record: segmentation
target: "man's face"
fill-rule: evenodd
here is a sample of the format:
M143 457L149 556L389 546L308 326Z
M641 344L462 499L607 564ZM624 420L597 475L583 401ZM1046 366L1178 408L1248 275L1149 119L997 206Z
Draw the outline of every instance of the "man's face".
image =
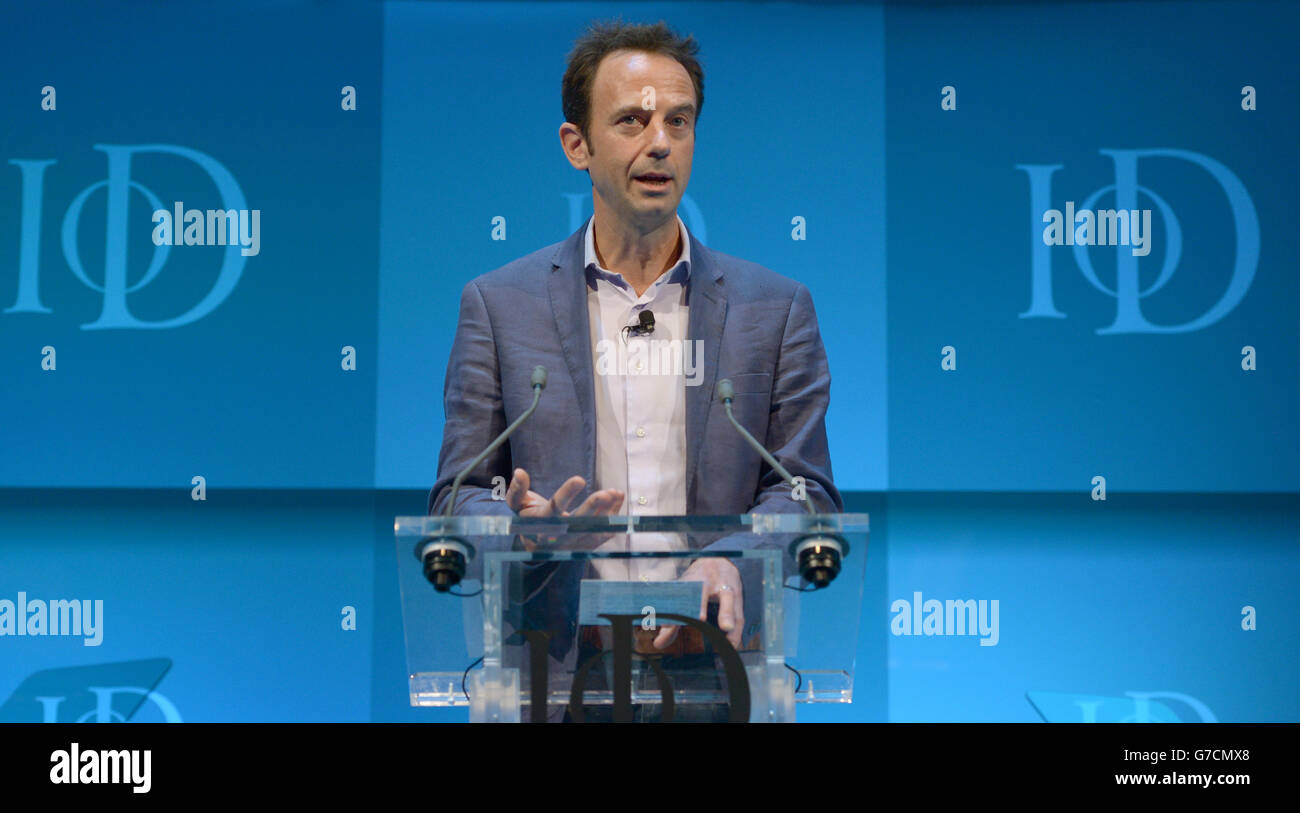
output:
M673 217L689 180L693 156L696 103L694 87L687 71L674 59L665 55L620 49L606 56L598 67L593 85L589 139L584 145L574 143L568 153L575 167L589 170L599 209L626 224L648 232Z

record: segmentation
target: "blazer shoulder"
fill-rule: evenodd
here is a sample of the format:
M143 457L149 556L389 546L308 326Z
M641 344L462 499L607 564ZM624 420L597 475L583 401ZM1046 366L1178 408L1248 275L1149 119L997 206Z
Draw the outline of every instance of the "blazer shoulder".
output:
M544 287L547 273L551 271L554 262L569 241L565 240L544 247L514 260L498 268L475 277L467 284L476 286L481 290L500 288L507 288L518 290Z
M745 298L778 299L792 300L802 292L807 295L808 288L804 283L776 272L760 264L710 249L710 259L721 271L729 293L734 292Z

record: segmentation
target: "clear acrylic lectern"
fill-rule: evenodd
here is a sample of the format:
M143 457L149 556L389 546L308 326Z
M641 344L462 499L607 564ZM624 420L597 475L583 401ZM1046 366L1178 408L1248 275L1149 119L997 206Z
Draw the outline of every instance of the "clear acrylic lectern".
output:
M847 703L852 701L855 657L867 551L868 517L863 514L749 514L736 516L599 516L534 519L514 516L397 517L395 528L411 701L413 706L468 706L473 722L569 721L793 721L795 702ZM712 602L704 599L705 582L737 582L739 590L721 590Z

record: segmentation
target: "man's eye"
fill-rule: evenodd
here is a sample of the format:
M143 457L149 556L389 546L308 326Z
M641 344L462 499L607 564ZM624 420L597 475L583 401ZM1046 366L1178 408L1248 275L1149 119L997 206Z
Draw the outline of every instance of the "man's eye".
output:
M620 123L639 123L638 118L634 115L628 115L623 118Z

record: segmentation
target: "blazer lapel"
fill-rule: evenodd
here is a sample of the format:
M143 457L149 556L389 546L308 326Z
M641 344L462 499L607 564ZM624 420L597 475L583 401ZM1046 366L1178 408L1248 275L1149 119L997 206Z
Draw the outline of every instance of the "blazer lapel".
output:
M721 272L708 250L691 235L692 266L688 286L688 339L702 342L697 360L701 374L698 386L686 386L686 440L687 462L686 495L687 514L694 513L696 500L695 481L717 378L717 367L727 308Z
M587 482L586 493L594 490L596 435L593 362L590 344L585 270L583 265L586 224L560 246L552 259L552 266L548 279L548 289L556 328L574 388L582 423L586 470L583 475Z

